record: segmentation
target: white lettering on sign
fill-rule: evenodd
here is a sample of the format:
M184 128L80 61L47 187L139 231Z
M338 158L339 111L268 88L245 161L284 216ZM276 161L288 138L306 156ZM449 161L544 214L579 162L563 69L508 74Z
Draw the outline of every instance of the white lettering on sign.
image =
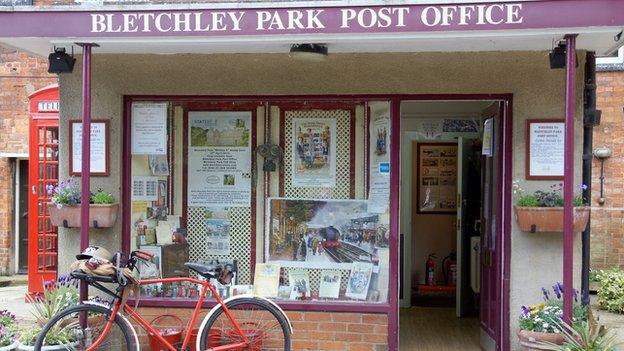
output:
M41 112L58 112L59 110L59 102L57 101L42 101L38 102L38 111Z
M445 6L431 6L424 8L421 14L421 22L425 25L430 27L439 26L449 26L453 24L462 25L467 25L473 23L479 25L484 25L517 24L522 23L523 17L519 14L522 9L522 4L492 4L490 5L467 5ZM474 15L476 12L476 22Z
M331 30L350 29L356 30L387 29L408 27L416 30L420 27L445 27L493 25L523 24L523 3L496 3L473 5L441 5L421 7L393 6L332 9L294 9L215 11L208 10L147 13L91 13L91 33L144 33L157 32L161 33L196 32L235 32L244 30L246 34L288 31L316 31L327 28Z

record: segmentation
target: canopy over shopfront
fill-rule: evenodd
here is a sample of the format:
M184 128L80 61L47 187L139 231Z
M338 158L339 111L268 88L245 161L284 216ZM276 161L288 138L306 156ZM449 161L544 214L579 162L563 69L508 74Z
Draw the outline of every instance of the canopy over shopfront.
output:
M228 54L251 53L258 54L287 53L292 44L321 43L327 45L330 53L404 53L445 52L450 54L462 52L477 52L550 51L565 39L567 47L566 84L560 87L566 90L566 144L565 181L564 284L572 286L572 215L574 122L576 106L576 50L594 51L598 55L610 55L623 44L624 2L614 0L476 1L469 4L440 0L422 2L416 6L405 1L386 2L383 6L364 1L233 3L138 6L131 5L24 7L0 7L0 43L45 56L58 47L70 47L77 44L83 47L82 134L82 193L89 193L89 159L91 111L91 57L100 54ZM396 280L398 268L398 171L391 174L390 207L390 264L389 321L391 332L388 339L389 349L395 349L397 341L396 333L398 289ZM89 244L89 228L81 227L81 249ZM567 288L565 314L569 317L571 312L572 290ZM391 150L393 167L398 167L398 143L394 143ZM83 203L81 218L89 218L89 204ZM393 128L398 117L398 107L392 106ZM502 311L508 320L509 308L508 304Z

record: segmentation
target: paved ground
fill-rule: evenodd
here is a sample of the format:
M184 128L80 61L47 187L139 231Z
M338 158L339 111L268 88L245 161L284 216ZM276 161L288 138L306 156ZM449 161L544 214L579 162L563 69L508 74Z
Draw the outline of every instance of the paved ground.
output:
M621 348L624 344L624 315L612 313L598 309L597 302L597 296L592 294L591 298L591 302L592 308L594 315L598 320L598 324L603 325L613 332L616 336L619 342L622 343Z
M0 309L6 309L15 314L20 321L33 321L34 319L31 313L31 306L25 302L25 297L27 290L27 286L23 285L16 286L0 287Z

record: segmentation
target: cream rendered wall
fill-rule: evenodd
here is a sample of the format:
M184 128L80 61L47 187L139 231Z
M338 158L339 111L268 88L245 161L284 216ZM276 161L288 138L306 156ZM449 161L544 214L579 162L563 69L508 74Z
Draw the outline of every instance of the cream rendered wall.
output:
M290 59L287 54L181 55L97 55L97 47L92 61L93 75L92 117L111 119L111 173L109 177L92 178L92 187L104 187L118 197L120 192L121 138L122 99L124 94L190 95L373 94L425 94L510 93L514 94L513 179L519 179L528 190L549 186L552 182L524 182L524 127L526 118L560 118L564 116L565 81L564 70L549 69L547 52L415 53L359 54L333 54L324 62L307 62ZM562 277L562 238L560 234L531 234L519 232L512 219L511 289L510 293L511 323L511 342L515 349L516 318L520 305L540 300L540 287L549 286ZM60 75L61 105L61 176L67 176L67 120L81 116L81 61L79 56L73 73ZM59 267L67 267L79 247L79 231L61 229L59 233ZM576 177L580 183L581 168L582 73L577 76ZM91 230L92 242L116 250L120 244L120 221L110 230ZM580 236L575 237L575 255L576 281L580 280ZM579 53L579 69L583 68L584 54Z

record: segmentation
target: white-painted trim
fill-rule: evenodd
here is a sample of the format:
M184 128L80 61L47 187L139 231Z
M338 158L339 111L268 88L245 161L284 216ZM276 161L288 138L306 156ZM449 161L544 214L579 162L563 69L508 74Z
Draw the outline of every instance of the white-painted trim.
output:
M624 47L620 47L617 52L617 55L613 57L597 57L596 60L596 64L600 65L601 64L624 64Z
M222 301L226 305L231 301L237 299L245 298L258 299L268 302L280 311L283 316L288 322L291 336L294 332L291 321L281 307L280 307L274 302L265 297L260 296L251 294L244 294L231 297ZM199 331L196 342L196 350L201 350L200 342L200 338L201 332L205 327L207 323L210 318L218 309L223 308L218 304L212 308L203 320L199 327Z
M29 155L28 153L24 153L6 152L0 152L0 157L11 158L17 158L24 159L28 159Z
M19 209L20 195L20 162L23 160L17 159L15 163L15 180L13 185L15 194L14 199L14 237L13 239L14 249L13 270L15 274L18 274L19 269L19 265L20 231L19 219L20 217Z
M227 2L180 4L173 3L165 5L107 5L103 7L100 1L87 1L83 0L83 5L59 6L7 6L6 9L17 12L70 12L93 11L139 11L143 10L156 11L164 10L229 9L243 9L294 8L317 7L334 7L377 6L381 5L388 6L414 5L413 0L387 0L382 2L371 0L339 0L317 1L298 1L286 2L282 1L270 2L266 1L260 2ZM493 0L419 0L417 5L436 5L476 3L491 3ZM544 0L497 0L496 3L513 2L536 2Z

